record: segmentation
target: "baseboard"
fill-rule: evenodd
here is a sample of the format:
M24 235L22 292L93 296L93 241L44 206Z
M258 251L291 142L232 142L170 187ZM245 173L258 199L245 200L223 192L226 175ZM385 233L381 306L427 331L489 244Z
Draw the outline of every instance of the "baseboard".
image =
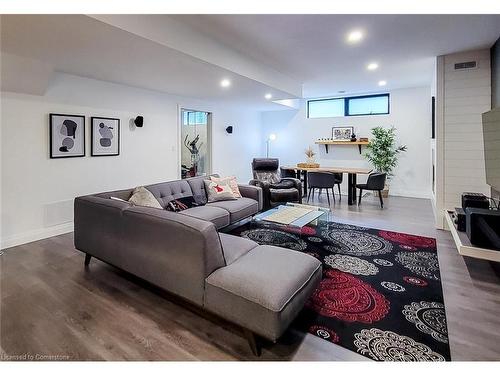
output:
M2 250L12 247L43 239L71 232L74 230L74 226L73 222L71 222L45 228L34 230L22 233L7 237L2 238L1 245Z
M404 190L405 191L395 190L391 188L389 190L389 195L396 196L415 198L430 199L432 195L431 196L431 192L414 191Z
M430 192L426 193L421 191L414 190L416 191L406 190L403 191L399 190L389 189L389 195L392 195L396 197L414 198L431 199L432 195ZM363 195L366 194L375 194L377 193L371 190L363 190ZM340 190L342 191L342 196L347 196L347 191ZM339 194L337 190L335 190L335 194ZM359 194L359 190L358 189L357 194ZM323 192L323 195L325 195L325 192Z

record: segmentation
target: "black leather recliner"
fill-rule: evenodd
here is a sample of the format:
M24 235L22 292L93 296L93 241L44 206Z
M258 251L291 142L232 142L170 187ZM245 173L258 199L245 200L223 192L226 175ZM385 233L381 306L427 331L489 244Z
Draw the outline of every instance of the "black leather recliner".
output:
M289 177L281 178L279 170L279 160L275 158L254 158L252 162L253 179L248 183L251 185L262 187L263 193L263 199L264 209L268 209L288 202L293 202L302 203L302 187L299 179Z

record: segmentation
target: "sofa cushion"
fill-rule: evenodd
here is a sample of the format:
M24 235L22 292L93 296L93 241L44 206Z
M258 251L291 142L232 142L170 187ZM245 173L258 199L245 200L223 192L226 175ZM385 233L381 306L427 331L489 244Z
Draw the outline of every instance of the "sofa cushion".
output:
M208 203L207 202L207 206L218 207L224 209L230 213L230 222L234 223L255 214L259 211L259 206L258 202L252 199L248 198L239 198L236 200L224 201Z
M205 307L217 314L238 324L262 336L274 341L280 336L300 311L307 299L314 290L321 279L321 262L312 256L300 252L273 246L264 245L256 247L237 259L230 265L218 269L206 278Z
M245 254L252 249L258 246L256 242L248 239L228 234L223 233L219 233L220 238L225 260L227 265L231 264L240 257Z
M133 191L132 196L127 200L134 205L161 209L163 208L159 202L153 194L149 190L142 186L136 187Z
M207 202L207 193L206 195L204 180L208 179L208 177L204 176L197 176L199 177L194 177L186 179L185 181L190 185L194 199L195 199L196 203L201 204L206 204Z
M299 200L299 192L296 188L284 189L271 189L273 188L269 189L270 199L273 202L293 202Z
M146 187L158 200L164 209L169 201L193 195L190 185L184 180L178 180L176 181L172 181L150 185L146 186Z
M209 221L213 223L216 227L218 229L222 228L230 224L230 217L229 212L225 210L217 207L211 207L207 205L203 206L193 207L179 212L179 214L190 216Z

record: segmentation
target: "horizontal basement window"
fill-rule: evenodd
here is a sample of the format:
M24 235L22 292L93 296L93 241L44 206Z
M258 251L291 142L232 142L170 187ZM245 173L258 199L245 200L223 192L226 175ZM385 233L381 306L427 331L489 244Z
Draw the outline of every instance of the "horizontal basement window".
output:
M324 118L331 117L354 116L379 115L390 114L389 93L386 94L369 95L363 96L338 98L311 100L307 102L307 118Z

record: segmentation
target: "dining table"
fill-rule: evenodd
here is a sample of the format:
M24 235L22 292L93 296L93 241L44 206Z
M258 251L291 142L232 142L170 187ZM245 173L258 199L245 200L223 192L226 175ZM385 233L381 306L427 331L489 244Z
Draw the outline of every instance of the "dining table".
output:
M366 175L371 174L372 170L368 168L348 167L322 167L312 168L308 167L288 166L281 166L282 169L290 171L294 171L297 178L302 180L303 191L303 195L307 197L307 172L321 172L338 173L347 174L348 178L348 205L354 205L356 202L356 192L357 174Z

